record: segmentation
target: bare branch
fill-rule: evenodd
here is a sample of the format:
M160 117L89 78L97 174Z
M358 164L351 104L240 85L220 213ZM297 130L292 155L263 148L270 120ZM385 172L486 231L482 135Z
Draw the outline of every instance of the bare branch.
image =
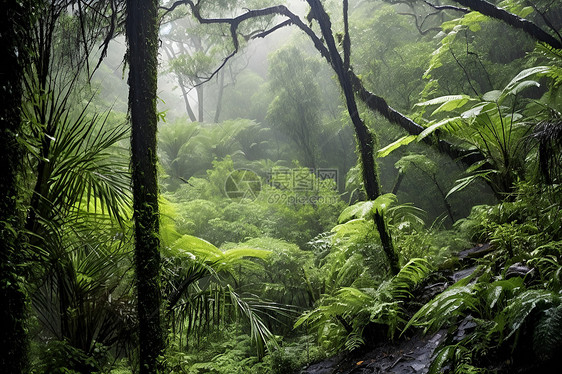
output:
M290 18L273 27L267 30L263 30L259 32L255 33L253 33L250 37L250 39L264 38L275 31L284 27L289 26L293 24L293 22Z
M536 40L547 44L557 49L562 49L562 42L558 40L537 25L531 21L518 16L503 9L485 0L453 0L456 2L482 14L502 21L515 28L520 29Z
M538 9L536 5L529 1L525 2L534 9L541 17L547 26L557 35L558 39L562 40L562 36L558 31L557 29L548 18L544 12Z
M242 14L233 18L204 18L200 12L199 6L190 0L182 0L175 2L170 8L160 7L166 11L165 15L172 11L182 4L190 7L192 14L201 24L226 24L230 26L230 32L234 49L211 74L203 79L196 87L213 79L217 74L226 64L239 51L238 29L240 24L247 20L265 16L280 15L288 19L268 30L260 32L255 35L250 34L250 39L264 37L281 28L289 25L294 24L306 33L312 40L315 46L325 58L329 59L329 53L318 36L307 26L302 21L298 16L293 13L286 7L281 5L255 10L249 10Z
M162 18L177 8L178 6L183 5L187 5L187 2L183 0L179 0L181 1L175 1L177 2L173 3L171 7L168 7L160 6L159 9L162 9L166 11L161 15Z
M449 49L449 51L457 64L460 67L464 74L466 78L468 83L475 94L476 96L480 96L478 92L472 83L472 80L468 72L465 67L458 59L454 53L453 49Z
M433 4L428 1L424 0L424 3L437 10L441 10L439 11L446 10L451 10L460 12L465 13L469 13L470 11L469 9L457 7L449 5L437 5Z
M190 6L194 16L199 22L207 24L229 24L235 50L225 58L218 68L207 78L197 85L201 85L214 77L238 51L237 29L242 22L252 18L273 15L285 16L286 20L268 30L262 32L252 36L251 39L264 37L285 26L295 25L309 37L318 51L336 71L340 70L344 74L349 74L353 90L358 96L371 110L380 114L390 122L399 126L406 130L409 134L416 135L420 134L425 128L389 106L384 99L368 91L359 78L351 69L344 70L341 58L335 47L335 42L330 30L323 32L324 37L332 42L334 51L333 55L337 57L340 61L334 61L327 46L319 36L296 15L283 5L256 10L251 10L239 16L232 18L225 18L207 19L202 17L197 6L190 0L183 0L175 3L168 9L172 10L183 4ZM476 153L470 153L465 150L458 148L452 144L442 140L436 140L438 149L454 159L459 159L468 165L483 160L483 155ZM428 136L424 141L430 144L435 140ZM311 19L318 19L316 14L310 12Z
M423 30L423 26L427 19L432 16L440 13L438 12L427 14L422 20L420 25L418 17L416 14L410 13L400 12L399 15L409 16L413 17L415 21L415 25L420 35L425 35L429 32L432 31L437 31L435 32L441 31L441 27L432 27L425 30Z

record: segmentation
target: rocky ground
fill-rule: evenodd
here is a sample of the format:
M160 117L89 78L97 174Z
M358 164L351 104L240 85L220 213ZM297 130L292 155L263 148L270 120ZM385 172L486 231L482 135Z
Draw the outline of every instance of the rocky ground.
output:
M341 354L310 366L303 370L300 374L359 374L374 373L397 374L423 374L428 372L435 349L446 339L446 331L442 330L434 334L424 335L420 333L409 337L403 337L394 342L384 341L377 346L366 348L345 355ZM417 298L423 304L455 282L472 274L477 266L465 266L460 270L441 277L440 281L428 284ZM480 257L491 250L489 243L463 251L459 255L460 260Z
M427 373L430 365L433 353L438 345L442 342L445 337L445 331L441 331L435 334L424 336L420 335L416 335L410 338L401 339L395 343L389 343L373 348L367 352L358 352L344 357L338 356L310 366L301 373L306 374L359 374L374 373L397 374L418 374Z
M447 339L447 330L442 330L436 333L425 335L419 332L411 336L402 336L393 342L383 339L377 344L373 344L353 352L339 355L309 366L301 371L301 374L360 374L373 373L396 374L423 374L428 373L434 353L439 345ZM476 269L474 259L481 257L494 250L489 244L483 244L459 253L458 258L461 265L459 271L437 274L433 281L426 285L415 297L419 305L425 303L457 281L471 275ZM488 363L489 372L494 373L512 374L557 373L561 372L558 365L539 365L531 361L524 360L516 365L497 356L497 362ZM459 323L454 336L457 342L469 331L476 326L470 315ZM506 272L506 276L526 276L531 270L525 266L514 264Z

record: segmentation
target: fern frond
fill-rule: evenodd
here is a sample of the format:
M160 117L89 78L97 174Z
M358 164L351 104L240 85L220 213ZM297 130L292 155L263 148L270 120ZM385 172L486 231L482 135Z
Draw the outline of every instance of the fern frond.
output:
M559 298L552 293L546 290L528 290L516 296L504 310L503 312L506 317L508 333L504 340L506 340L518 331L530 315L538 310L544 310L558 302L559 303Z
M425 259L419 258L415 258L410 260L407 264L403 266L399 273L393 278L392 283L393 288L392 293L395 298L406 298L411 296L410 290L421 282L428 276L432 269L430 263Z
M542 317L537 324L534 330L533 337L533 348L537 357L545 361L557 357L562 351L562 336L559 331L562 331L562 304L558 305L558 306L548 309L542 313Z

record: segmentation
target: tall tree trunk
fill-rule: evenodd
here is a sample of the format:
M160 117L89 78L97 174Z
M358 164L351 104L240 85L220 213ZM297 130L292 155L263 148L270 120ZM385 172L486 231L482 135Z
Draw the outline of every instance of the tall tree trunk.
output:
M198 103L198 120L201 124L204 120L204 108L203 104L204 96L204 90L202 85L200 83L202 82L197 82L196 90Z
M218 86L219 90L218 95L216 109L214 119L214 123L218 123L220 118L220 116L222 109L222 104L224 91L225 87L224 84L225 73L223 69L219 72Z
M157 80L158 24L158 0L128 0L126 27L129 51L129 106L132 129L131 142L131 158L133 189L133 201L135 229L135 261L140 353L140 373L156 373L158 369L158 357L164 349L164 339L160 316L161 297L160 284L160 273L158 192L156 158L157 109L156 104Z
M22 221L18 212L18 175L22 162L23 151L18 140L21 135L21 123L22 78L26 52L23 34L31 28L30 5L29 1L3 1L0 12L0 44L4 53L3 59L2 86L0 90L0 239L0 298L2 302L0 328L0 367L3 372L14 374L28 372L28 342L25 323L26 319L27 299L23 289L21 269L22 252L18 237Z
M362 173L365 191L369 200L374 200L381 194L374 154L374 141L372 133L360 117L355 98L351 76L348 69L346 67L349 63L349 45L346 47L344 59L342 60L336 45L331 28L331 22L329 16L325 11L320 0L307 0L311 8L311 16L317 20L329 52L332 66L336 73L346 101L347 109L355 129L356 136L359 146L362 168ZM398 257L395 250L391 236L382 214L377 211L374 216L374 220L380 237L382 246L390 266L390 270L392 274L396 274L400 271Z

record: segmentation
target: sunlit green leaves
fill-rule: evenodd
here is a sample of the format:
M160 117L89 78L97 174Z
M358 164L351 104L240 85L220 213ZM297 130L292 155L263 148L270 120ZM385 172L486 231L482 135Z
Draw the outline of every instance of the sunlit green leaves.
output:
M382 213L387 210L390 205L396 201L396 195L388 193L380 196L375 200L360 202L353 205L345 209L340 215L337 222L344 223L348 221L353 218L372 219L376 212Z
M418 106L430 106L440 104L442 104L433 111L432 116L440 112L454 111L463 106L470 100L474 100L470 96L466 95L449 95L435 98L427 101L415 104Z
M184 235L174 242L170 249L170 253L176 256L185 257L204 262L213 263L232 266L231 265L246 257L263 258L267 258L270 252L266 250L247 247L236 247L223 251L207 241L203 239L190 235Z
M375 155L379 158L383 158L387 156L395 150L402 146L408 145L410 143L415 140L416 140L417 136L415 135L408 135L402 137L386 146L378 150L377 154Z

